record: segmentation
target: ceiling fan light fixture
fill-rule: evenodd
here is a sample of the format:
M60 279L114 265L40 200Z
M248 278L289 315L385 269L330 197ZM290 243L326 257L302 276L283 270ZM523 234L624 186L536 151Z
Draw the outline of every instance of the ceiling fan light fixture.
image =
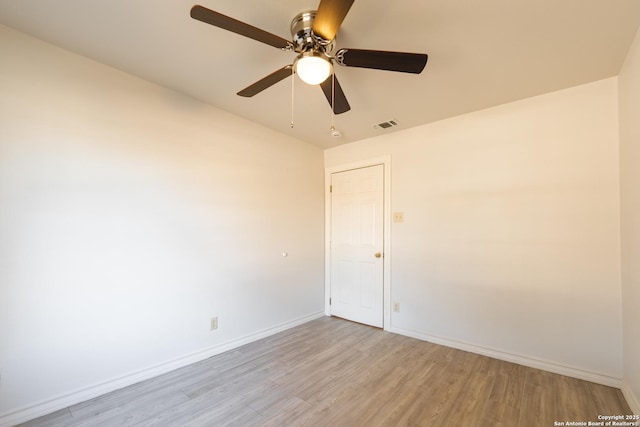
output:
M287 78L292 76L292 101L293 97L294 80L292 74L298 74L303 81L310 85L319 85L328 101L334 115L344 113L350 110L349 104L333 71L334 60L339 66L363 68L418 74L422 72L427 62L428 54L402 52L343 48L334 54L336 35L355 0L320 0L317 10L312 10L300 13L291 21L290 28L292 39L288 40L259 28L199 5L193 5L190 14L193 19L288 52L294 52L298 55L292 64L283 67L238 92L238 96L251 97Z
M330 61L317 52L305 52L296 59L295 66L295 71L301 79L304 82L310 85L317 85L325 81L332 73L332 65Z

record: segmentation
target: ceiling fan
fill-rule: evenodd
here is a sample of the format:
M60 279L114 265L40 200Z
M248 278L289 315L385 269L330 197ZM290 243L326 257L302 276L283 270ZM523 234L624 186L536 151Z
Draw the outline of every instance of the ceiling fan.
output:
M333 54L336 35L354 0L321 0L317 10L300 13L293 18L290 26L292 37L291 41L199 5L193 6L190 14L192 18L272 46L284 51L291 51L298 54L293 63L285 66L238 92L238 96L251 97L279 82L295 73L306 83L314 85L319 83L335 115L349 111L350 107L345 95L333 71L333 63L343 66L367 68L417 74L421 73L427 62L428 54L342 48Z

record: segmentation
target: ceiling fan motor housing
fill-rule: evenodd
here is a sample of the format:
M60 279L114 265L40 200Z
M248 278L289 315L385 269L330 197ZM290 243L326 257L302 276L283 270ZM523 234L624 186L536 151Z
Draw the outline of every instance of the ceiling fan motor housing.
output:
M294 51L300 53L311 51L326 53L333 51L334 40L325 40L313 33L312 26L316 15L316 11L307 11L296 15L291 22L290 28L292 37Z

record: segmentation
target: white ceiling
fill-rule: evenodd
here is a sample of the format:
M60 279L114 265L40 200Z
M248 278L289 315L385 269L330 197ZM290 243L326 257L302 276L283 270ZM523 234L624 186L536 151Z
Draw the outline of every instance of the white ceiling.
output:
M400 0L392 2L380 0L356 0L338 33L337 47L429 53L429 61L423 73L418 75L336 66L336 73L353 110L335 117L335 125L345 134L340 140L330 136L331 110L320 88L295 81L294 128L290 129L291 111L291 84L288 78L252 98L238 97L236 92L281 67L292 62L295 55L191 19L188 13L196 0L55 0L0 0L0 23L151 81L187 94L227 111L322 147L329 147L389 132L374 129L373 124L395 118L403 129L519 99L617 75L640 22L640 0ZM317 8L318 0L198 0L202 5L288 39L290 21L299 12Z

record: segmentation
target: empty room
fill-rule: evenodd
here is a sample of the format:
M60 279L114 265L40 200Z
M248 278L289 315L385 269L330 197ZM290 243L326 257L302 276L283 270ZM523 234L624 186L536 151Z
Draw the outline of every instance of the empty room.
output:
M636 0L526 1L377 0L163 1L0 0L0 426L640 426L640 2Z

